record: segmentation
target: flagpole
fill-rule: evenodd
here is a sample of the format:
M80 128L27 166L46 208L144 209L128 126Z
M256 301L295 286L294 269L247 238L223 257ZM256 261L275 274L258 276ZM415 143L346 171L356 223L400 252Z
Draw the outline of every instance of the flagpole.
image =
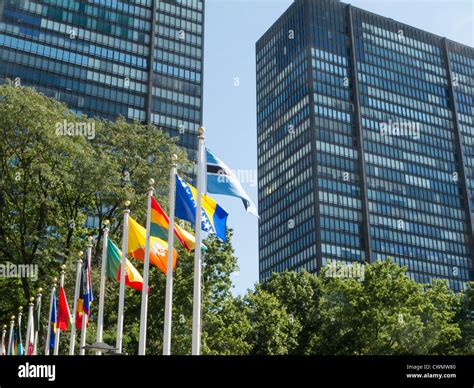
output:
M154 190L153 186L155 182L152 178L149 182L147 211L146 232L146 239L144 263L144 268L143 283L141 305L140 326L139 349L138 355L145 355L146 351L146 342L147 320L148 291L149 277L150 249L150 240L151 218L151 199L153 195ZM168 246L168 250L170 249Z
M7 350L5 346L6 335L7 329L6 331L7 327L6 325L3 325L2 330L2 338L1 349L2 355L7 355Z
M33 355L34 333L34 320L33 316L34 312L34 303L35 299L36 298L32 297L30 299L28 315L27 331L25 343L26 353L28 355ZM31 345L31 354L30 351L30 343Z
M174 235L175 200L177 163L178 157L174 154L172 157L172 161L170 175L169 209L168 241L168 253L167 272L166 285L165 306L163 351L163 355L170 355L171 351L171 338L172 316L173 281L173 257Z
M108 227L109 223L109 220L103 220L104 227L103 232L103 250L102 255L101 278L100 284L99 307L98 316L97 331L96 342L102 342L103 338L103 329L104 307L105 290L106 278L107 254L108 246L108 235L109 231ZM96 352L96 355L101 355L102 353L100 350Z
M46 340L45 345L45 350L44 354L49 356L50 350L51 329L51 317L53 305L53 301L56 289L57 278L53 278L53 285L51 293L50 305L48 319L48 327Z
M85 350L87 330L87 325L89 317L90 311L86 314L83 310L82 317L82 323L80 343L80 355L85 355ZM92 245L92 241L93 237L89 235L88 239L87 250L87 254L85 259L87 262L87 270L89 271L91 267ZM90 281L87 274L86 277L83 281ZM90 304L89 307L90 310Z
M32 308L34 299L32 296L28 305L28 315L26 332L25 339L25 350L27 349L26 347L28 342L28 338L30 331L31 322L32 316Z
M125 283L126 267L126 262L128 247L128 232L129 224L128 220L130 211L128 208L130 205L130 201L126 200L124 203L125 207L124 214L123 228L122 245L122 252L120 272L120 283L119 300L116 344L117 352L121 353L122 351L123 327L124 313Z
M205 137L205 128L201 126L198 130L198 144L197 167L197 191L195 227L195 241L194 280L193 305L192 339L192 355L200 355L201 339L201 265L201 236L202 200L202 190L203 170L204 164L203 157Z
M24 349L22 339L24 338L21 338L21 325L23 313L23 306L19 306L18 319L18 345L17 349L20 349L20 345L21 345L22 353L23 356L24 354ZM18 351L17 354L18 356Z
M54 348L54 355L58 355L59 351L59 346L61 329L57 328L56 327L56 332ZM60 290L63 286L64 284L64 277L66 265L65 267L64 263L61 267L60 284Z
M75 286L74 303L72 319L74 320L71 329L70 341L69 350L69 355L74 355L75 351L75 347L76 331L77 330L75 321L76 319L78 299L79 299L80 283L81 279L82 261L81 256L82 258L83 253L81 250L78 254L78 258L76 262L76 279Z
M14 329L15 316L13 315L11 316L10 325L9 339L7 355L11 355L12 342Z
M41 301L43 289L39 287L38 291L36 303L37 309L37 316L38 324L36 328L35 326L34 340L33 351L33 355L37 355L37 351L38 345L40 325L41 313Z

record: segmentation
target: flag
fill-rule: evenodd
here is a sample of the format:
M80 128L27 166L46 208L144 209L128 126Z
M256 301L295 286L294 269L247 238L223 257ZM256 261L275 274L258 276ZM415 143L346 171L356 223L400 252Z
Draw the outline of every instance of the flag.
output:
M24 351L23 346L21 332L21 317L19 317L18 322L17 333L16 337L18 341L17 344L17 350L16 354L19 355L24 355Z
M53 297L53 299L51 312L50 323L50 329L49 327L50 333L50 349L54 349L55 345L56 332L57 324L57 306L56 295L54 292Z
M27 355L33 355L34 339L35 335L34 318L34 311L33 306L29 306L29 315L28 320L29 324L27 328L26 349Z
M128 253L132 257L144 262L146 241L146 230L131 217L129 217ZM150 237L150 263L160 269L165 275L167 272L168 243L159 238L155 237ZM173 269L175 269L177 260L177 255L176 251L173 247Z
M12 340L11 338L12 343L11 348L10 355L16 355L17 353L17 335L17 331L15 327L13 330Z
M0 346L1 346L0 352L2 356L5 356L7 351L6 344L6 333L4 330L2 333L2 342Z
M91 278L90 261L90 257L87 255L82 269L80 285L79 298L77 302L77 310L75 320L77 330L82 330L82 319L84 314L88 316L90 315L90 309L93 299ZM88 325L88 319L85 324Z
M169 219L168 215L164 211L155 199L152 196L151 201L152 201L151 206L152 210L151 217L151 236L157 237L166 241L168 240ZM174 226L174 234L178 239L184 248L188 250L194 250L195 246L195 236L191 233L183 229L175 223ZM202 248L205 249L206 248L202 243Z
M203 231L214 234L223 241L226 241L226 225L228 214L223 208L219 206L215 200L203 194L202 195L202 214L201 227ZM194 226L195 222L195 215L197 192L196 188L186 182L176 174L176 217L191 222Z
M255 205L248 195L242 187L234 172L208 149L206 147L207 167L207 191L210 193L219 194L241 198L245 207L246 211L257 216L258 218L258 213Z
M71 322L71 316L65 292L63 287L61 285L60 290L59 301L59 305L57 317L57 328L64 331L70 329L72 325Z
M107 252L107 256L106 273L108 278L116 279L120 283L121 261L122 253L113 241L108 237ZM137 269L132 265L128 259L126 259L126 270L125 283L126 285L139 291L141 291L143 287L143 279Z

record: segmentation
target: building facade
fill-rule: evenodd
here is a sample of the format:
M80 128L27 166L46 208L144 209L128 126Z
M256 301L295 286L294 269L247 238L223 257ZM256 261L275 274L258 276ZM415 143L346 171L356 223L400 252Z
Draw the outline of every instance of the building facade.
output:
M197 147L197 130L202 120L202 93L204 0L0 0L0 84L10 79L24 86L33 86L41 92L65 103L76 113L113 120L120 116L155 124L173 136L179 137L179 144L187 149L192 158Z
M316 273L330 261L346 263L369 262L391 258L397 263L408 267L410 278L426 284L435 278L447 278L452 289L461 290L473 276L474 239L473 235L474 175L474 49L421 30L334 0L296 0L256 44L257 84L257 127L259 183L259 279L264 282L274 272L305 269Z

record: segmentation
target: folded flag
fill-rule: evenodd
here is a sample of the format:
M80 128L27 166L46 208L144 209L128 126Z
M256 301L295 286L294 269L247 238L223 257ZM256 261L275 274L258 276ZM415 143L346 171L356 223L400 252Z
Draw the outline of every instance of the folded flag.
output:
M86 256L86 260L84 261L84 265L82 269L80 285L81 285L80 293L79 298L77 302L77 310L75 320L77 330L82 330L82 319L84 315L90 316L90 310L91 304L93 300L92 287L91 275L90 264L90 257ZM88 319L85 324L88 325Z
M201 226L202 230L211 234L214 234L223 241L226 241L226 224L228 213L213 199L203 194L202 195L202 211ZM193 186L186 182L176 174L176 217L191 222L194 226L195 222L195 214L197 194L197 190Z
M131 217L129 217L128 253L129 255L138 260L144 261L146 242L146 230ZM150 263L160 269L165 274L167 273L168 243L159 238L155 237L150 237ZM177 260L177 255L176 251L173 247L173 270L175 269Z
M49 327L50 333L50 349L54 349L55 343L56 334L57 322L57 308L56 293L54 293L53 296L52 307L51 311L50 324L50 329Z
M106 272L108 278L115 279L120 282L122 252L120 250L112 240L108 237L107 252L107 257ZM134 266L130 262L127 258L126 261L126 268L125 283L126 285L139 291L141 291L143 287L143 278Z
M65 331L70 329L72 325L72 321L69 307L64 288L61 285L59 293L59 305L57 317L57 328L61 330Z
M19 317L18 322L17 335L16 337L18 341L17 344L17 350L16 354L19 355L24 355L24 350L22 341L22 337L21 332L22 332L21 323L21 317Z
M7 351L6 342L6 335L5 330L2 334L2 335L1 352L0 352L2 356L5 356Z
M246 211L257 216L258 218L258 213L255 205L248 195L242 187L234 172L208 149L206 149L207 161L207 191L211 193L237 197L242 199Z
M168 215L164 211L155 199L152 196L151 201L152 199L151 230L151 236L157 237L166 241L168 240L169 219ZM195 236L191 233L185 230L175 223L174 226L174 234L185 249L190 250L194 250L195 246ZM205 249L205 247L202 243L202 248Z

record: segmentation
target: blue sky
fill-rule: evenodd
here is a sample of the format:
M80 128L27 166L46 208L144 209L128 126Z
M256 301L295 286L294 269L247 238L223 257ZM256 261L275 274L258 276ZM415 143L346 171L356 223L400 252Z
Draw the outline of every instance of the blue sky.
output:
M256 176L257 161L256 134L255 48L255 43L293 1L289 0L206 0L205 52L204 65L204 125L206 129L206 145L233 170L237 170L248 179L242 184L257 205L257 187L252 178ZM344 2L471 46L474 46L474 3L470 0L448 0L444 1L414 0L356 0ZM235 230L233 243L241 272L233 275L234 293L242 294L258 280L258 218L246 213L240 200L232 197L214 196L218 201L230 214L228 224Z

